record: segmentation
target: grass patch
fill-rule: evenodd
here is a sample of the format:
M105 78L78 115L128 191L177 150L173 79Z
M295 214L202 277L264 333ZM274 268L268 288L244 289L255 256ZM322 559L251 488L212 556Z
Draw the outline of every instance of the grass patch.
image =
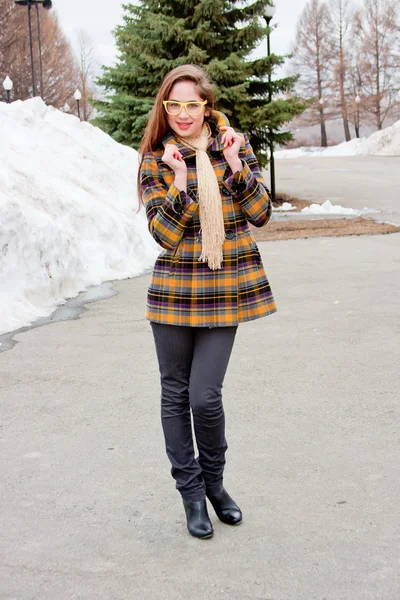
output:
M395 233L400 231L400 227L384 223L378 223L370 219L355 217L357 218L305 220L298 221L292 220L287 222L277 221L270 221L265 227L259 228L251 227L252 233L256 241L266 241L322 237L329 237L367 235L371 235Z

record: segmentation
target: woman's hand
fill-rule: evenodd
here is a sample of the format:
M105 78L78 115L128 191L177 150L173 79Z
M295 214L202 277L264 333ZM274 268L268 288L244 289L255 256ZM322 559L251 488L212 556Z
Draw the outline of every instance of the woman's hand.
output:
M184 160L176 145L172 144L166 144L164 153L162 157L163 162L168 166L176 173L186 173L187 170L185 161Z
M187 192L187 169L186 164L181 155L176 145L172 144L166 144L164 153L162 157L163 162L173 170L175 174L175 178L174 183L176 187L180 191Z
M244 138L239 134L231 127L224 127L226 126L220 128L224 132L221 140L224 146L223 153L226 160L231 168L232 172L241 171L243 167L241 160L239 158L239 152L241 147L244 142Z

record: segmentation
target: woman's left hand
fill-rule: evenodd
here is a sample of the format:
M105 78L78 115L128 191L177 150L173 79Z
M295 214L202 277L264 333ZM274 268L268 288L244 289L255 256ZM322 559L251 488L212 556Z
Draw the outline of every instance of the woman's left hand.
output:
M239 153L240 149L244 142L243 136L235 131L232 127L221 127L221 131L224 131L221 141L224 147L223 152L224 156L226 160L232 167L232 163L233 164L241 169L243 167L239 166L239 162L241 166L241 162L239 158ZM239 169L232 169L233 171Z

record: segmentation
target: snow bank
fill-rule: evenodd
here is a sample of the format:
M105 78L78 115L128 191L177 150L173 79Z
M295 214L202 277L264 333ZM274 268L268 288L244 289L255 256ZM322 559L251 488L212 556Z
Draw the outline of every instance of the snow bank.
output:
M297 211L291 214L300 215L298 214L323 215L333 215L331 214L358 216L368 213L374 213L378 211L365 207L361 210L344 207L340 205L334 205L328 200L321 204L314 203L309 206L305 207L299 212ZM293 211L297 208L288 202L284 202L279 207L273 208L273 212L287 213Z
M306 214L313 214L317 215L326 214L326 215L333 214L347 215L358 216L364 214L374 212L378 212L371 209L365 208L361 210L343 207L340 205L334 205L328 200L322 204L318 204L314 203L307 207L304 207L301 211L301 213Z
M35 98L22 102L0 103L0 323L0 334L29 324L40 317L49 316L56 306L87 288L107 280L122 279L138 275L151 266L159 250L149 234L143 208L137 213L138 202L135 188L138 159L137 152L116 142L101 130L44 104L40 98Z
M283 150L275 152L275 157L279 159L303 157L324 157L368 155L393 156L400 156L400 120L389 127L381 131L377 131L368 137L359 139L357 138L348 142L344 142L336 146L332 146L327 148L315 147L305 147L288 150Z
M282 205L279 206L275 208L274 206L273 210L274 212L279 211L284 211L284 212L296 210L296 206L293 206L291 203L287 202L283 202Z

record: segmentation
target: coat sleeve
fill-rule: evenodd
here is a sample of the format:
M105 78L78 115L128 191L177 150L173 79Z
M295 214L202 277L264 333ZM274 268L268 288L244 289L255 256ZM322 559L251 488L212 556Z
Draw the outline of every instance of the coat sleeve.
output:
M180 192L173 183L168 187L161 175L156 159L152 153L146 153L141 167L142 196L148 222L149 231L158 244L166 249L174 249L179 243L186 227L191 221L198 208L198 203L193 201L185 192Z
M245 136L245 142L243 148L239 154L243 166L242 170L230 175L224 182L224 185L236 196L247 219L250 223L257 227L261 227L267 223L270 219L272 208L271 199L267 188L262 177L258 163L247 136Z

